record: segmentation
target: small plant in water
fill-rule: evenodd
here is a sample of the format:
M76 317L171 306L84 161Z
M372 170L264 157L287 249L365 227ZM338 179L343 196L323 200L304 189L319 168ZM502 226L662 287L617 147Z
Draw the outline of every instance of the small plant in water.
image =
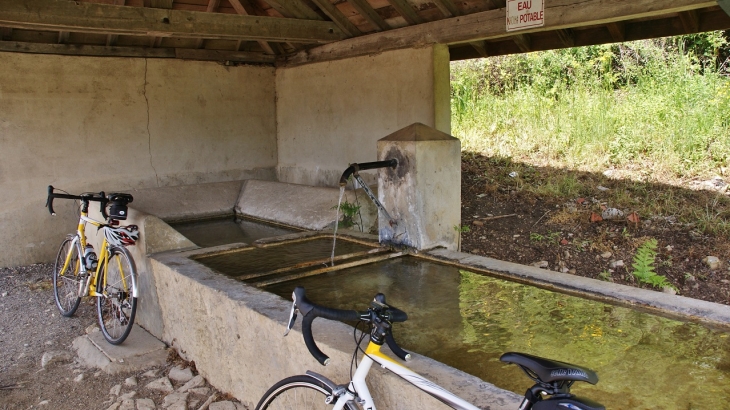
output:
M669 287L676 289L664 276L656 274L654 265L657 255L657 239L651 238L645 242L638 248L632 264L633 270L632 274L636 277L639 282L648 284L654 287L660 288Z

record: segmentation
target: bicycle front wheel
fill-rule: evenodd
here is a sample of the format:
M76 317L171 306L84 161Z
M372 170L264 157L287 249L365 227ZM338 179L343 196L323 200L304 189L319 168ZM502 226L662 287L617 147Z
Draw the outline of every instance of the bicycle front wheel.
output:
M334 402L330 404L326 403L326 399L333 394L330 387L313 377L306 375L299 375L290 377L282 380L277 383L268 390L257 405L255 410L309 410L330 409L334 407ZM348 403L344 406L346 410L357 410L358 408L353 403Z
M110 343L116 345L121 344L128 336L133 326L137 305L137 299L132 292L137 288L136 280L137 276L135 264L127 249L120 247L110 249L109 257L103 262L97 284L97 310L100 327L106 340Z
M81 275L81 266L82 260L79 254L79 250L78 246L74 246L73 238L66 238L62 244L55 261L52 280L55 302L62 316L71 317L76 311L80 303L79 290L84 284L84 279Z

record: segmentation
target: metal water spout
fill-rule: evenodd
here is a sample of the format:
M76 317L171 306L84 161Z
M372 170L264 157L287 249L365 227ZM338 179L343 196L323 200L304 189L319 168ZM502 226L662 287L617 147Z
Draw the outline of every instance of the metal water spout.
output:
M340 187L344 188L345 187L350 176L352 176L360 185L371 200L382 213L384 217L388 220L391 226L397 225L397 221L390 217L386 209L373 193L368 186L362 179L359 174L359 171L364 170L368 170L382 168L396 168L398 164L397 159L391 159L389 160L363 163L353 163L344 171L339 181Z
M357 179L360 170L368 170L382 168L391 168L395 169L399 162L395 159L390 159L390 160L370 162L364 163L354 163L349 166L343 173L341 177L339 182L340 186L345 186L349 177L353 174Z

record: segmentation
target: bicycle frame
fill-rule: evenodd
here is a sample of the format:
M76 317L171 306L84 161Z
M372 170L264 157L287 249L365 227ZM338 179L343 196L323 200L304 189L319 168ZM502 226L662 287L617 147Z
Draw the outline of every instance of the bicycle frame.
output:
M433 382L421 376L382 353L381 346L370 341L365 351L365 354L357 368L348 388L345 393L338 397L333 410L342 410L347 402L355 400L355 391L359 402L365 410L375 410L376 408L365 380L373 363L375 362L404 379L416 387L456 410L480 410L479 408L467 402Z
M107 277L109 250L107 239L104 237L99 251L97 268L89 277L87 281L83 286L79 288L79 297L86 296L86 290L88 290L88 296L95 297L104 295L96 292L97 284L97 280L102 280L102 289L106 286L105 282ZM82 256L87 243L85 232L86 222L98 227L102 227L104 223L88 217L88 213L82 212L80 217L76 235L75 235L61 271L60 276L64 276L69 266L71 258L73 247L77 247L78 254ZM85 273L87 270L84 261L80 259L79 273ZM121 277L123 287L127 290L127 284L123 274ZM136 285L132 290L133 297L137 297ZM122 270L120 265L120 271Z

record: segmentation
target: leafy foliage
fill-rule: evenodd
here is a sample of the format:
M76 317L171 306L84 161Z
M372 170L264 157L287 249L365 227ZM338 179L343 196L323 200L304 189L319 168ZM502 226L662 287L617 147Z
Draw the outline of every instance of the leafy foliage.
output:
M633 270L632 274L642 283L645 283L657 288L671 287L676 289L665 277L656 273L654 265L657 255L657 239L651 238L645 242L638 248L632 264Z
M345 200L340 205L340 209L339 209L342 214L342 219L338 223L338 227L343 228L349 228L355 226L360 226L360 224L356 221L355 217L360 214L361 205L355 204ZM335 205L333 208L334 209L338 208Z

